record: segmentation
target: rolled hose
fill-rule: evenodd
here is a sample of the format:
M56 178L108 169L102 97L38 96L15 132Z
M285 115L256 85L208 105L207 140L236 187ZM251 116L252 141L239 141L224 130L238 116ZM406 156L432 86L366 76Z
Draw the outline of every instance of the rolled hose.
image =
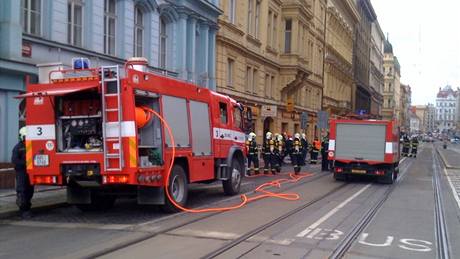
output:
M172 152L170 164L167 170L166 178L164 178L165 193L169 201L180 210L191 213L219 212L232 210L240 208L250 202L268 197L278 198L286 200L293 201L300 199L300 195L296 193L275 193L267 190L264 188L273 187L280 188L282 183L293 183L312 175L311 173L307 173L296 175L293 173L289 173L289 178L278 179L273 181L267 182L259 186L255 190L255 193L262 193L253 197L249 197L245 194L241 195L241 202L237 205L226 207L220 207L200 209L195 209L187 208L177 203L170 194L169 187L169 181L171 172L174 165L174 160L176 151L174 138L170 127L166 120L156 111L148 107L142 106L141 109L157 117L164 125L171 140Z

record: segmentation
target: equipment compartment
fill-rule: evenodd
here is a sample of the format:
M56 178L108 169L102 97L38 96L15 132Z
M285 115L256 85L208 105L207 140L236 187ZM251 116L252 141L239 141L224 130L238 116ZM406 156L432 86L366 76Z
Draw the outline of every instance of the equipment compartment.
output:
M100 152L103 150L102 133L102 119L100 95L96 92L80 92L77 94L71 94L56 98L56 122L58 146L58 152Z

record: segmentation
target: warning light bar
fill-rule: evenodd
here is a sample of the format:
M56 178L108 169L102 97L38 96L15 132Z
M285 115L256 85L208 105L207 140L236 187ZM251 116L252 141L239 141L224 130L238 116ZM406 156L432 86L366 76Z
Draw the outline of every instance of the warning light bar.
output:
M57 177L55 176L34 176L33 179L33 184L57 184Z

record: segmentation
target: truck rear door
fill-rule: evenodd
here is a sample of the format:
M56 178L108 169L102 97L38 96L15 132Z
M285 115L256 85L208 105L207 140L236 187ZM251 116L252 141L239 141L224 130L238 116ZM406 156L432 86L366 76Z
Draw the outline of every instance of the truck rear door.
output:
M386 137L386 124L365 124L343 123L337 123L336 127L336 148L335 159L337 160L380 161L384 162Z

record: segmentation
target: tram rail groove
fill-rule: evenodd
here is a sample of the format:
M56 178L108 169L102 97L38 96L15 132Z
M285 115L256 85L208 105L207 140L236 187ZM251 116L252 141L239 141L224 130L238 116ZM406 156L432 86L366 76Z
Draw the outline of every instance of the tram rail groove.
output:
M433 152L432 157L433 155L433 186L435 206L434 214L435 222L436 251L437 258L444 259L449 259L450 257L449 242L448 238L447 227L445 218L444 207L440 176L441 174L439 158L440 154Z
M329 257L331 259L342 258L346 253L354 242L368 225L373 219L383 205L389 197L394 190L405 177L407 173L407 170L411 163L404 163L404 169L400 167L400 172L402 172L394 184L389 187L382 196L358 221L352 228L350 232L340 241Z
M220 255L243 242L274 225L275 225L289 217L305 209L326 198L349 185L344 183L343 183L325 194L286 213L267 223L252 230L248 232L236 239L235 239L223 246L200 258L213 258Z
M145 235L116 245L90 254L82 257L85 258L96 258L108 255L110 254L140 243L155 237L159 235L167 233L174 230L206 219L220 214L226 211L220 211L218 212L214 212L203 214L203 216L166 228L162 230L146 234ZM313 182L327 176L332 175L328 172L324 173L319 173L303 181L300 181L289 186L283 189L284 191L289 190L302 185ZM170 220L183 215L187 212L181 212L170 217L162 218L150 223L151 224L160 223L167 220ZM135 226L129 230L135 232L139 227ZM251 191L244 194L253 194L255 191ZM217 202L212 204L215 205L221 203ZM202 208L206 208L208 205L206 206L202 206ZM145 224L143 223L139 226L144 226ZM237 197L235 195L235 200Z

